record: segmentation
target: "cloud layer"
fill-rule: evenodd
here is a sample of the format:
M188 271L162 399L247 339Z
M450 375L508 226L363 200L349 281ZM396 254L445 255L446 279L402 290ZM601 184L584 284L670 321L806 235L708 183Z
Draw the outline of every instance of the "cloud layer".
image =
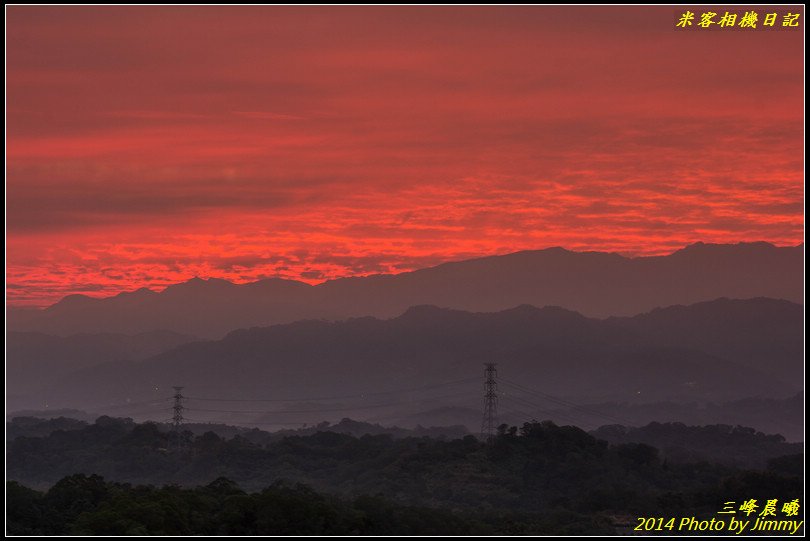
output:
M59 7L13 6L7 10L7 296L10 303L42 305L74 292L108 294L143 286L158 287L197 275L244 281L275 275L315 282L339 276L408 270L452 259L551 246L642 254L666 253L692 241L723 242L762 240L795 245L803 239L803 33L790 31L674 32L671 8L213 7Z

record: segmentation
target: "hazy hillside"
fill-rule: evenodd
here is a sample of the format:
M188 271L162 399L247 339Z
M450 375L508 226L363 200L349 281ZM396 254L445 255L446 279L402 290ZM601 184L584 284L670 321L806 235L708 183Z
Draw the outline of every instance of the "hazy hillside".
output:
M609 320L633 331L652 345L690 348L733 360L750 368L765 371L770 375L782 379L786 385L795 384L794 378L801 374L804 366L803 346L804 342L803 307L794 303L763 298L745 300L721 299L687 306L672 306L658 309L629 318L613 318Z
M64 337L54 336L36 332L8 332L6 336L6 379L10 382L7 393L13 396L29 394L46 389L69 373L105 362L135 361L145 359L196 339L195 337L167 331L154 331L135 335L107 333L81 334Z
M672 462L714 462L741 467L765 468L770 460L785 455L803 453L803 443L786 443L784 437L779 434L767 435L749 427L725 425L691 426L681 423L664 423L654 422L641 427L633 428L616 425L604 426L590 432L591 435L615 445L638 443L649 445L660 450L663 457Z
M727 323L710 349L698 337L681 348L673 345L668 322L658 311L628 319L595 320L561 308L523 306L495 313L473 313L426 306L414 307L394 319L357 318L341 322L308 321L235 331L221 340L185 344L145 360L107 363L70 373L46 390L51 407L75 407L103 411L106 406L133 404L132 413L144 413L133 407L169 409L170 385L183 385L188 397L228 399L233 402L188 402L189 414L198 420L303 423L350 416L365 419L396 411L409 414L449 406L480 409L482 362L498 362L505 393L513 382L548 395L577 401L646 403L670 400L682 402L724 401L751 396L785 397L802 389L801 309L790 302L761 299L732 302L723 299L680 308L697 327L706 319L721 318ZM512 389L518 399L558 409L560 405ZM749 346L748 356L738 358L737 340ZM332 416L312 415L326 409ZM758 318L766 319L768 324L754 325ZM514 409L525 410L531 406L516 404Z

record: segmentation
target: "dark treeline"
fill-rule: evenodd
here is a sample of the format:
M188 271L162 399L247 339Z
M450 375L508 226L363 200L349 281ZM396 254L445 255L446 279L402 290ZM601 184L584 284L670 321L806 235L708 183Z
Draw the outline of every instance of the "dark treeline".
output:
M779 434L766 435L749 427L725 425L689 426L682 423L662 423L654 422L641 427L626 427L619 425L606 425L589 433L594 436L607 441L612 444L643 443L656 447L667 460L681 463L705 461L715 462L743 468L765 468L769 460L782 455L803 452L803 443L786 443L784 437Z
M283 429L272 432L255 428L249 428L221 423L197 423L187 422L183 428L195 437L211 431L222 437L228 439L238 435L258 444L265 444L294 435L309 435L325 431L358 436L388 434L395 438L414 437L428 437L442 439L458 439L470 434L464 425L433 427L417 427L409 429L398 427L388 427L377 424L345 418L335 424L325 421L314 425L293 429ZM48 418L42 418L35 416L16 416L6 424L6 439L10 441L20 437L45 437L58 430L76 430L85 428L92 423L63 416ZM171 425L167 423L157 424L160 430L167 431L171 429Z
M14 535L72 534L81 535L437 535L445 534L470 535L553 533L562 534L613 533L609 519L564 511L521 513L490 510L479 513L398 504L379 496L363 496L348 500L318 493L304 485L279 482L259 492L248 494L227 478L220 478L206 486L192 489L169 486L159 488L106 482L99 476L75 475L62 479L45 494L32 490L12 481L7 483L7 533Z
M454 429L392 430L388 435L381 426L348 420L333 425L323 424L305 430L272 432L221 425L192 425L184 432L182 449L178 452L166 426L101 416L92 424L65 418L50 419L16 418L7 424L7 463L9 478L39 489L47 488L63 477L76 473L100 474L111 481L154 484L175 483L191 486L206 484L219 475L230 478L247 490L260 490L280 479L306 483L320 489L351 494L389 492L388 479L399 477L401 468L412 458L428 452L436 457L437 478L427 462L418 474L432 480L455 475L458 482L467 482L464 474L503 455L510 456L512 447L525 448L533 438L514 440L510 434L545 435L570 443L565 454L539 448L549 457L525 456L524 461L548 460L553 465L565 470L566 462L583 455L575 467L582 468L591 460L606 476L623 450L643 444L655 448L655 463L672 467L704 462L740 468L765 469L770 459L803 452L802 444L786 443L780 435L766 435L748 428L723 425L692 427L677 423L655 423L639 428L607 426L588 434L575 427L557 427L551 423L526 425L520 430L504 426L496 444L489 449L472 436L453 438ZM505 479L516 472L508 467L498 476ZM405 478L406 485L415 481Z
M71 430L57 430L44 437L19 436L8 444L7 478L32 488L51 491L44 495L14 484L9 491L9 515L20 531L108 533L95 528L116 528L115 532L238 533L308 532L313 533L380 533L387 523L398 533L503 533L602 532L615 516L715 516L726 501L743 501L751 498L789 500L802 496L803 454L789 454L794 446L782 443L785 455L771 458L764 469L747 470L707 461L677 462L662 455L655 447L641 443L608 443L579 429L547 422L523 424L522 428L503 426L490 446L471 436L453 440L422 437L393 438L389 435L356 436L325 432L260 442L239 434L228 440L210 431L196 437L188 431L179 445L155 424L103 417L91 425ZM292 514L267 523L268 501L341 520L316 523L310 531L303 524L309 515ZM59 496L74 484L96 496ZM228 506L217 491L224 483L230 489ZM178 488L204 486L221 477L231 480L204 489ZM72 474L98 474L110 482L76 477ZM158 489L115 485L177 485ZM756 435L744 431L742 441L759 441ZM766 445L779 445L770 437L760 435ZM166 513L174 513L169 529ZM716 431L708 430L709 438L717 439ZM169 506L163 499L178 500Z

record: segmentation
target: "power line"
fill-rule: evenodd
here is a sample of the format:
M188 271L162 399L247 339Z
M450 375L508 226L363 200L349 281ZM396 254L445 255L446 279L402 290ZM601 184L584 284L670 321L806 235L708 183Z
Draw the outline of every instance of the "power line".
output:
M238 425L229 425L226 421L192 419L186 418L186 427L190 424L213 425L240 426ZM290 422L259 422L249 421L249 425L274 426L278 425L285 426L300 426L308 424L302 421ZM317 425L312 425L310 426L314 427ZM233 422L240 422L238 421L230 421Z
M583 424L582 419L578 419L563 412L545 409L534 403L520 397L512 395L503 395L506 400L516 401L524 406L532 407L537 413L542 413L552 417L561 418L576 425ZM534 418L536 416L530 416Z
M495 434L497 422L497 406L498 402L497 381L496 382L497 374L496 363L485 363L485 381L484 408L481 431L481 437L486 441L491 442Z
M517 414L517 416L521 418L526 422L530 422L537 419L536 417L530 414L529 414L522 410L512 407L508 407L499 411L504 414L504 418L510 414Z
M126 410L124 413L127 415L140 415L152 413L164 412L173 411L173 407L161 407L159 408L140 409L132 410Z
M107 405L103 407L110 409L120 409L137 406L144 405L154 406L155 405L161 405L165 403L174 399L174 396L168 397L158 398L136 402L129 402Z
M233 403L286 403L316 401L345 400L408 393L414 393L453 386L474 381L479 378L470 377L451 381L396 390L380 391L348 395L301 398L283 398L257 399L206 397L188 397L181 394L182 387L175 387L175 396L137 402L133 402L110 406L110 408L126 408L144 405L150 407L149 411L143 408L131 413L148 413L171 410L175 413L170 420L173 424L172 433L179 434L182 423L187 420L183 414L187 411L210 413L279 415L286 414L329 413L377 409L409 404L419 401L423 402L454 398L471 394L472 390L450 395L415 397L405 400L383 403L320 407L305 409L268 411L264 410L213 409L203 408L187 408L183 402L188 400ZM582 422L570 416L579 414L598 417L630 426L629 421L542 392L503 378L497 379L496 363L485 363L485 392L481 434L484 439L491 439L497 427L498 400L513 401L523 406L554 417L566 419L576 425ZM498 392L498 380L512 389L569 408L565 411L544 409L537 404L517 395ZM262 422L251 422L251 424L271 424L275 425L300 423ZM534 420L534 416L519 409L514 411ZM170 400L174 401L172 407L165 403ZM161 406L160 410L151 410Z
M320 413L369 409L373 409L400 405L411 404L416 401L428 401L460 397L470 395L470 390L465 392L456 394L430 397L378 404L369 404L354 406L331 408L318 408L302 410L232 410L214 409L192 408L184 408L188 411L197 412L226 413L270 414L314 413Z
M470 382L478 378L465 378L458 380L414 388L384 391L338 396L273 399L249 399L239 398L233 399L225 398L203 397L183 397L187 400L207 401L230 402L277 402L281 403L288 402L299 402L325 400L341 400L355 398L363 398L369 396L376 396L427 390Z
M566 406L572 409L577 410L590 415L599 417L626 425L633 425L625 419L618 418L608 414L602 413L592 409L536 390L530 389L520 384L503 379L503 382L512 387L522 391L542 398L560 405Z
M516 394L507 394L505 391L502 396L504 400L517 402L525 406L531 407L536 413L544 414L552 417L561 418L575 424L582 424L582 418L575 415L573 416L563 411L548 409L538 404ZM507 386L512 387L512 385L505 382Z

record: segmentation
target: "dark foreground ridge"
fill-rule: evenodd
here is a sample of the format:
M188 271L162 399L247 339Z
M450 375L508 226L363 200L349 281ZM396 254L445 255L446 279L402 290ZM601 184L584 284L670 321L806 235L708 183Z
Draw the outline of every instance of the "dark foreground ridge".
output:
M489 510L484 512L458 511L397 503L378 495L344 499L317 492L304 485L279 482L259 492L248 494L227 478L219 478L206 486L188 490L173 485L160 488L105 482L101 476L74 475L63 479L45 494L27 488L15 482L7 482L7 533L14 535L375 535L518 535L544 532L562 534L609 534L615 531L609 519L563 511L528 513Z

